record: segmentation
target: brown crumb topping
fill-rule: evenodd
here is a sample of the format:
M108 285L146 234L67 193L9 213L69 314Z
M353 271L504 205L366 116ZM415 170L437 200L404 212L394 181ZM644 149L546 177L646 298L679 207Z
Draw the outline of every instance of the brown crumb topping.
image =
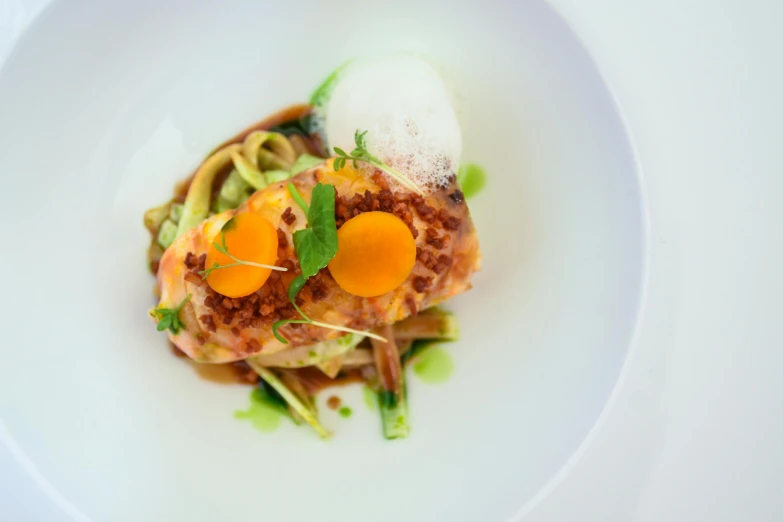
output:
M185 264L188 269L192 269L196 267L198 264L198 259L192 252L188 252L185 258Z
M230 329L232 334L238 337L245 328L270 328L275 321L296 317L296 312L287 295L287 285L289 278L297 275L301 272L287 233L278 227L278 265L288 269L285 281L279 272L273 271L262 287L252 294L239 298L231 298L217 293L203 279L199 272L205 269L206 253L198 256L189 251L183 262L188 270L184 277L186 281L202 287L206 293L204 304L211 312L198 317L205 330L214 333L219 325ZM416 260L439 277L448 272L453 261L450 256L437 253L449 245L451 237L447 231L458 231L461 225L461 219L450 214L446 208L435 209L421 196L405 192L395 193L391 191L387 179L377 171L372 178L381 189L377 192L366 191L349 196L337 195L335 199L335 217L338 230L348 220L365 212L380 211L394 214L407 225L415 239L421 233L414 224L414 212L427 226L423 231L425 244L416 248ZM304 304L303 296L313 302L319 302L329 298L331 273L326 268L307 281L301 295L296 298L298 307ZM434 277L416 276L411 280L416 293L424 293L433 286ZM405 298L405 303L412 316L418 312L415 296L409 293ZM297 221L291 207L287 207L280 217L288 226ZM247 342L247 350L254 352L261 351L262 347L258 340L252 339ZM457 190L449 197L456 202L462 195ZM289 328L298 328L298 324L290 324Z
M433 246L435 249L440 250L448 246L450 242L450 237L448 234L440 235L438 231L434 228L431 227L426 229L427 236L426 241L429 245Z
M348 220L364 212L379 211L391 213L398 217L408 226L414 238L418 238L419 232L413 222L413 211L415 210L420 219L435 229L445 228L454 231L458 230L462 221L457 217L450 215L446 209L437 210L428 204L424 198L416 194L404 193L394 193L387 188L382 188L377 194L367 190L362 194L356 193L351 197L337 195L335 202L335 212L336 224L338 229ZM441 249L448 245L448 239L444 239L434 236L432 245L437 249ZM384 178L373 175L373 179L382 187L388 187L388 183L379 183Z
M419 293L424 293L432 285L433 279L432 277L415 276L412 283L415 291Z
M207 331L216 332L218 324L231 328L232 334L238 336L243 328L269 326L277 320L294 317L295 311L288 299L286 286L283 282L279 272L273 271L262 287L252 294L239 298L231 298L215 292L197 272L204 269L206 254L197 257L189 252L185 259L189 272L184 276L187 281L202 286L207 295L204 300L204 305L209 308L211 313L200 315L199 320ZM289 257L294 254L285 248L283 254L285 258L279 265L288 268L291 274L296 275L299 271L298 264ZM248 349L255 352L261 351L261 344L256 340L249 340ZM279 229L277 234L286 237Z
M296 216L292 213L292 208L288 206L281 216L281 218L285 223L289 225L293 224L296 220Z

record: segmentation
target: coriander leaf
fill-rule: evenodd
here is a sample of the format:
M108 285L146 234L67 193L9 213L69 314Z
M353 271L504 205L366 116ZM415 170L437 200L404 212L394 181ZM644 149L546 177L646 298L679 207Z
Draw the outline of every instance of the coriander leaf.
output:
M337 252L337 233L334 213L335 203L335 191L332 185L318 183L313 189L311 197L311 205L308 212L308 228L294 232L293 237L296 254L301 266L302 276L306 279L316 274L320 269L324 268Z

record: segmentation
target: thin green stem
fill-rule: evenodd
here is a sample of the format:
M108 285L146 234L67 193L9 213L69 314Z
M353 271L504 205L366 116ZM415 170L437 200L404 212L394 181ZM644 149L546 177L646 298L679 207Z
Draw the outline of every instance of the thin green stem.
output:
M269 265L247 261L242 260L229 253L227 248L225 245L225 236L223 233L223 246L213 242L213 246L221 253L235 261L235 263L224 265L215 264L215 265L199 272L203 279L206 279L213 270L221 269L244 265L253 267L262 268L284 272L288 270L287 268L273 265Z
M304 200L301 195L296 188L292 182L287 185L288 190L292 197L299 207L303 210L306 215L309 215L309 206Z
M382 342L387 342L386 338L370 332L356 330L351 328L333 325L327 323L323 323L318 321L311 321L310 324L316 326L344 332L349 333L364 335L370 338L375 339Z
M408 188L420 195L424 195L422 189L406 176L402 173L379 160L373 161L367 160L367 162L385 172L404 185Z
M177 314L179 313L186 303L190 300L191 296L191 294L187 294L186 296L174 310Z
M242 260L237 258L231 254L226 251L221 253L223 253L240 265L246 265L261 268L267 268L273 270L280 271L284 272L288 270L287 268L274 265L269 265L247 261ZM230 265L224 265L224 267L230 266L234 266L234 264Z

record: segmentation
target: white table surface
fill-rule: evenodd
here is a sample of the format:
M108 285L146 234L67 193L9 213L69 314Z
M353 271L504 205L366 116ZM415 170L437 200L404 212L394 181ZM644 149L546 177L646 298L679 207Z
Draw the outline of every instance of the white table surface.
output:
M783 33L780 29L783 2L773 0L551 0L580 35L606 77L625 112L641 161L652 214L653 258L649 299L664 300L671 305L649 310L641 329L657 330L657 345L642 342L636 351L615 400L586 449L541 496L541 502L523 518L527 521L677 522L682 521L783 521L783 451L779 451L783 435L783 304L781 195L783 187L780 156L783 133ZM68 521L4 447L0 447L0 521ZM0 60L11 50L14 40L49 1L45 0L0 0Z

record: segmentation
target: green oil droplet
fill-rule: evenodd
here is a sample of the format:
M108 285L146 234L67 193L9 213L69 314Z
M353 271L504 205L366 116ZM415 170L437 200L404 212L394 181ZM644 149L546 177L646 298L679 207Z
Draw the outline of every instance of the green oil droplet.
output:
M352 411L350 407L349 407L343 406L345 407L341 407L338 411L339 415L345 418L349 418L352 414Z
M458 180L465 198L469 199L475 196L483 189L486 184L486 174L483 168L475 164L465 164L460 169L458 175Z
M250 404L247 410L239 410L234 413L234 418L251 422L255 429L262 432L271 432L276 430L279 426L284 415L279 406L265 399L264 394L257 388L250 394Z
M365 385L363 388L363 395L365 404L369 410L373 411L377 410L378 406L378 398L376 393L370 387Z
M450 355L441 346L434 346L425 350L417 356L413 365L413 371L423 382L433 384L446 382L453 372L454 368L453 362Z

